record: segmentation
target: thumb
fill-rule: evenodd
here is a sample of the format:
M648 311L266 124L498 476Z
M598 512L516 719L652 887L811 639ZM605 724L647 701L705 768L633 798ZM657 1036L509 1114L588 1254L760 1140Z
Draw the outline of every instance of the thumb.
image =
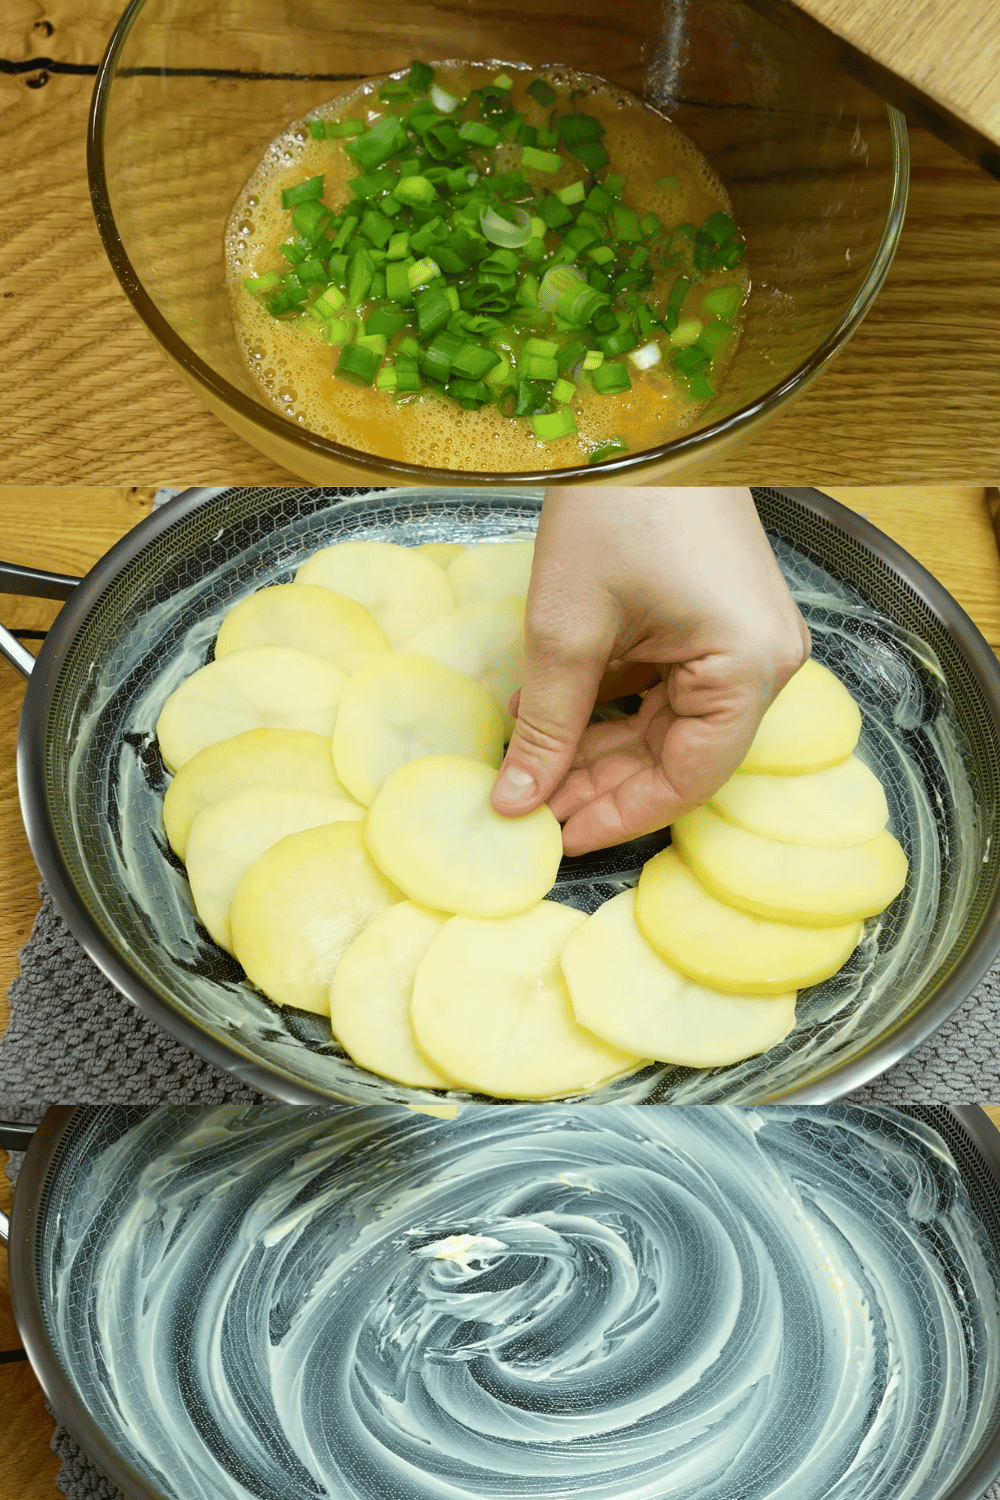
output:
M516 708L517 716L512 737L491 798L495 811L510 816L523 816L547 800L568 770L593 709L608 654L598 646L572 653L557 649L535 650L526 638L524 679Z

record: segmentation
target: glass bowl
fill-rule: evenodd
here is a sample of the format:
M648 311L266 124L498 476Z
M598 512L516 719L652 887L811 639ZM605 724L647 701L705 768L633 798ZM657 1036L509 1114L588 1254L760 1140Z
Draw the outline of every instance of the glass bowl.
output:
M738 0L706 0L657 8L608 0L581 0L572 17L533 1L512 11L487 0L464 0L459 31L454 9L416 0L401 17L363 0L226 0L207 10L193 0L133 0L115 30L95 85L88 153L91 191L103 243L124 290L169 363L213 412L256 448L293 473L321 483L609 480L652 484L694 473L745 441L808 386L856 330L888 272L902 227L908 180L908 152L903 117ZM753 289L743 333L722 392L702 407L695 425L674 441L599 464L499 475L382 459L318 436L264 404L240 353L230 320L223 261L224 231L236 197L274 134L361 79L456 55L471 60L558 64L602 76L656 106L691 138L725 182L747 242Z

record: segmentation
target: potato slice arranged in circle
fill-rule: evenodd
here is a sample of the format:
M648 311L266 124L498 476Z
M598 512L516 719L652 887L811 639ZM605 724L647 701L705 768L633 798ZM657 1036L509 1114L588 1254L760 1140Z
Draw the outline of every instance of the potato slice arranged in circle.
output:
M467 1088L500 1098L542 1099L594 1090L613 1078L638 1067L642 1059L603 1042L576 1022L559 960L568 939L587 920L583 912L545 900L527 912L500 921L455 917L444 926L416 970L410 1014L418 1045L441 1070Z
M461 556L454 558L448 569L448 576L458 604L527 595L534 552L533 540L502 543L485 543L468 547Z
M865 764L853 755L835 765L820 771L798 775L761 775L741 772L733 776L710 800L708 805L727 820L757 835L782 842L844 847L874 838L887 825L889 812L883 785Z
M349 945L339 963L330 990L330 1012L333 1034L356 1063L382 1076L410 1086L448 1089L455 1085L418 1050L409 1014L415 970L449 918L447 914L434 912L409 901L403 901L378 914Z
M628 890L606 902L571 935L560 960L578 1022L614 1046L665 1062L699 1068L726 1066L768 1050L790 1033L794 1025L796 993L762 996L724 994L690 981L668 965L648 943L635 921L636 891Z
M369 662L346 682L332 739L335 771L354 798L369 806L388 775L400 765L430 754L451 753L499 766L503 753L503 728L499 711L483 686L428 657L392 652Z
M898 841L886 830L868 841L845 848L787 844L765 839L727 822L704 806L686 815L672 825L672 839L688 866L711 894L740 910L772 922L833 927L874 915L885 909L902 892L908 873L908 861Z
M846 758L856 747L861 731L861 712L848 691L833 673L813 659L809 659L794 675L764 715L750 749L739 770L764 774L803 773L821 770Z
M233 951L252 982L276 1003L329 1015L329 988L343 952L367 923L381 911L404 897L374 865L364 846L358 822L335 822L287 836L272 846L239 882L231 902L230 919Z
M168 787L164 798L163 817L168 840L175 853L184 860L191 823L198 812L246 787L265 784L283 786L345 800L349 795L335 774L329 737L298 730L262 729L245 732L202 749L182 766Z
M805 927L760 920L719 901L701 885L672 846L649 860L644 867L637 888L635 914L640 930L665 961L684 975L712 989L736 995L776 996L817 984L839 971L857 946L864 930L860 920L835 927Z
M227 613L215 642L215 656L217 660L235 651L265 644L289 646L321 657L350 675L372 656L389 650L389 641L369 611L353 599L317 586L296 583L270 586L248 596Z
M384 632L393 649L401 646L426 624L454 607L455 597L447 575L437 563L415 549L392 543L358 540L318 550L298 570L295 580L297 584L319 585L356 601L367 609Z
M443 542L421 544L414 550L429 558L446 572L453 559L466 550L464 544Z
M187 873L198 916L214 940L228 951L232 951L229 912L233 894L240 880L271 846L288 835L326 823L364 820L365 810L348 797L335 797L274 785L256 785L242 789L202 810L192 822L187 849Z
M413 900L433 909L483 917L504 917L525 911L541 900L553 886L562 856L561 826L545 804L523 818L504 817L494 811L489 800L496 777L494 767L457 756L429 756L399 767L389 776L371 806L364 841L380 869Z
M407 643L406 653L429 656L448 667L479 682L495 703L501 716L505 740L509 739L515 721L507 709L510 698L523 681L524 597L514 597L466 604L426 626Z
M167 698L157 722L156 733L162 758L169 769L175 771L205 747L252 729L277 728L305 730L329 737L333 734L345 673L321 658L288 647L264 645L233 653L196 671Z

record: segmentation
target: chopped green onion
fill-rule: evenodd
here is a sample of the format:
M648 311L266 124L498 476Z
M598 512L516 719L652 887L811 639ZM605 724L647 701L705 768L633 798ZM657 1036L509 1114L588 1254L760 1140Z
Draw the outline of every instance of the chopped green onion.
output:
M525 210L513 205L504 205L502 213L495 206L487 206L482 209L480 215L480 225L483 234L491 243L508 249L519 248L527 244L532 237L532 219Z
M574 435L578 432L575 416L566 406L557 412L533 415L531 419L535 435L540 441L547 442L557 441L563 438Z
M426 94L434 82L434 69L425 63L414 60L411 64L408 81L410 89L416 94Z
M698 400L703 400L715 395L716 391L703 372L696 372L689 378L688 387L691 395Z
M437 191L434 185L425 175L414 175L401 178L393 190L393 195L403 204L409 206L431 204L437 197Z
M624 192L627 180L624 175L608 174L602 180L601 186L605 193L609 194L614 198L620 200Z
M638 370L644 371L651 368L662 360L662 352L657 342L650 342L637 349L632 350L628 357Z
M398 375L394 366L387 366L383 365L378 371L375 380L375 384L378 389L388 389L393 390L397 389Z
M696 343L701 335L703 326L701 320L696 318L690 318L682 321L669 336L671 345L675 348L681 349L686 348Z
M348 380L352 383L363 386L371 386L381 361L381 357L376 351L356 343L344 345L334 373L335 375Z
M559 378L554 383L552 389L552 399L561 404L567 404L575 398L576 388L572 382Z
M366 171L381 165L408 145L409 139L398 116L389 114L372 126L363 134L354 138L345 147L346 152L360 162Z
M425 257L410 267L407 272L407 277L410 289L414 291L421 286L425 286L432 280L442 274L439 266L435 260L429 257Z
M578 289L586 285L583 275L575 266L567 265L552 266L545 272L540 285L537 304L545 311L551 312L555 310L561 296L569 289Z
M578 180L557 191L555 195L565 206L584 201L586 194L585 186L582 180Z
M262 277L245 279L243 285L247 291L258 294L270 292L280 284L281 278L277 272L269 270Z
M742 304L745 296L744 288L734 285L715 288L704 296L702 305L705 310L726 319L731 319Z
M435 83L431 86L430 95L431 101L438 112L442 114L450 114L457 108L460 101L448 93Z
M605 353L601 350L588 350L584 359L583 368L586 371L591 371L596 369L602 365L605 359Z
M603 394L619 394L631 388L631 382L628 371L624 364L617 362L603 364L591 372L591 377L595 390Z
M610 163L610 156L602 142L596 141L584 141L577 144L569 144L568 148L583 164L590 172L595 172Z
M541 151L533 147L523 147L520 159L521 166L551 174L559 173L564 161L558 152Z
M637 242L641 240L641 235L637 210L624 207L619 204L614 204L611 213L611 221L618 241L631 242Z
M296 186L282 191L282 209L289 209L297 205L310 201L322 199L324 191L324 175L318 175L304 181Z
M365 325L366 333L370 335L380 334L390 339L411 321L411 315L392 303L386 302L368 317Z
M629 446L623 439L607 439L591 452L588 458L588 464L596 464L629 452Z
M500 138L500 133L492 127L477 121L467 121L461 125L458 134L460 139L474 145L491 148L496 146Z
M543 107L551 104L557 99L557 93L545 79L536 79L527 87L527 93L537 101Z
M538 356L528 356L523 362L522 366L525 377L530 380L553 381L558 378L558 367L555 359Z

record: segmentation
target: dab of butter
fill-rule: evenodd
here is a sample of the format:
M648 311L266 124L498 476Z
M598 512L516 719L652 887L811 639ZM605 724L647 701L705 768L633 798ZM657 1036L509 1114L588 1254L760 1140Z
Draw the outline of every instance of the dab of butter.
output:
M494 1250L503 1250L507 1248L506 1244L491 1237L468 1234L456 1234L420 1247L415 1253L421 1257L452 1261L466 1271L471 1270L470 1261L481 1259L486 1252Z

